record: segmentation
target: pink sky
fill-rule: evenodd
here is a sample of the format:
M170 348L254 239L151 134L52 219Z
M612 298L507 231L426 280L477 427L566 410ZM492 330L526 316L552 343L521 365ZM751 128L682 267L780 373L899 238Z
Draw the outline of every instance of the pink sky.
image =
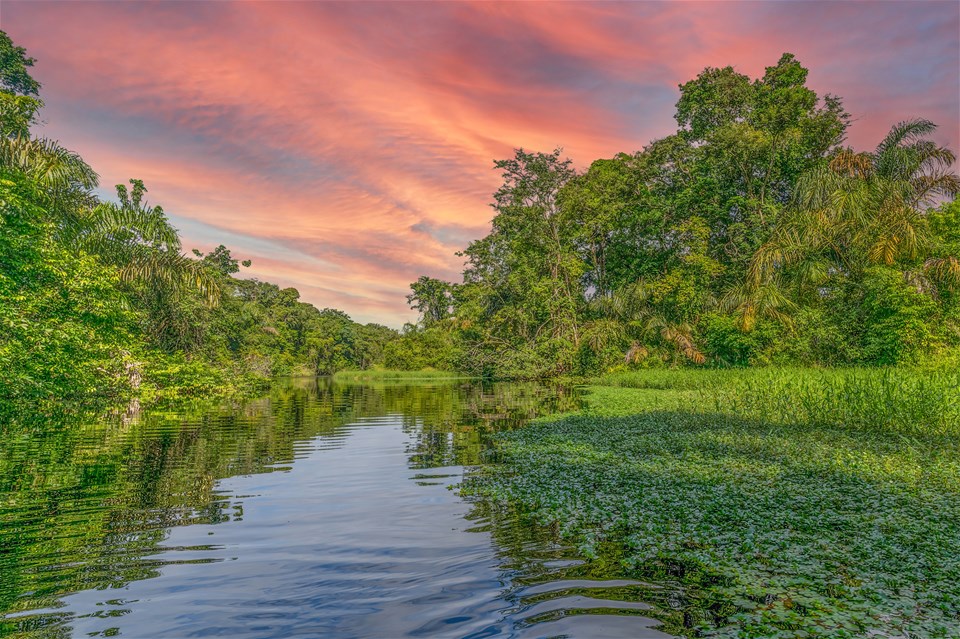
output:
M104 188L136 176L146 181L152 203L162 204L184 236L184 247L207 250L221 243L254 263L245 275L298 288L306 302L347 311L356 319L397 326L415 317L405 304L408 284L422 274L457 280L463 263L454 253L489 230L491 195L499 183L491 161L509 156L515 147L548 151L560 145L579 167L620 152L633 152L675 130L673 115L679 85L707 66L732 66L754 78L788 50L810 69L809 83L817 92L839 94L855 119L847 139L856 147L871 150L894 122L920 116L939 123L938 142L960 151L960 2L883 2L433 3L3 2L0 6L0 27L38 60L34 70L47 105L42 132L81 154L100 174Z

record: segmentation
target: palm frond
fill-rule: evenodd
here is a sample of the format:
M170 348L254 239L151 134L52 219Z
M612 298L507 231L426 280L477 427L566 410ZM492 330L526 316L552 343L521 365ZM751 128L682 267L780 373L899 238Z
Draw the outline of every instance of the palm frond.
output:
M121 278L129 283L142 282L148 286L157 285L164 285L175 288L185 287L195 289L203 296L208 305L214 306L218 304L221 292L218 282L200 262L177 252L156 250L149 247L135 246L127 253L125 261L120 267Z
M960 178L954 173L944 170L934 170L917 176L912 179L911 183L915 196L915 201L918 205L931 204L941 197L956 197L960 192Z
M79 155L61 146L55 141L44 138L30 138L26 136L0 137L0 167L26 175L37 182L41 187L50 191L61 191L73 188L92 189L98 185L98 175Z
M881 156L896 147L913 142L931 134L936 130L937 126L931 121L924 119L912 119L910 120L902 121L893 126L890 131L880 143L875 152L875 156Z
M673 345L683 356L697 364L703 364L706 360L705 356L696 346L692 337L692 328L684 323L679 325L670 325L664 326L661 330L661 335L665 341Z
M868 176L872 173L873 165L873 158L871 154L863 152L855 152L851 149L842 149L832 158L829 164L830 170L845 177L851 177L864 178Z
M954 256L948 256L944 257L936 257L927 259L924 263L924 270L941 286L953 292L960 290L960 259Z
M595 320L587 323L583 327L583 332L582 341L586 343L593 352L599 352L609 346L622 342L625 336L624 327L620 322L609 318Z
M779 278L773 278L756 287L748 282L730 288L720 301L720 308L727 312L731 312L738 316L740 329L748 332L754 329L759 319L771 319L787 325L792 323L791 313L796 310L796 305L785 292Z
M180 250L180 241L177 230L171 225L160 207L142 208L132 208L111 203L100 203L91 213L90 226L94 232L105 238L140 242L170 250Z

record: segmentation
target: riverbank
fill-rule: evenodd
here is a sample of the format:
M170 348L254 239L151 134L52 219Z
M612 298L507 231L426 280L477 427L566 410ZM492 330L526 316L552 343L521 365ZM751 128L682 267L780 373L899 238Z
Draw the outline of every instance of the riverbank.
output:
M336 372L333 376L334 381L345 382L378 382L397 381L412 382L435 381L447 381L455 379L471 379L471 377L462 373L432 369L414 370L401 370L370 369L366 370L345 370Z
M960 389L957 374L888 370L651 371L608 377L588 389L587 407L577 414L548 418L500 437L500 464L467 478L463 492L514 505L578 544L584 556L602 558L615 548L625 576L681 582L685 595L679 604L688 634L713 637L956 637L960 631Z

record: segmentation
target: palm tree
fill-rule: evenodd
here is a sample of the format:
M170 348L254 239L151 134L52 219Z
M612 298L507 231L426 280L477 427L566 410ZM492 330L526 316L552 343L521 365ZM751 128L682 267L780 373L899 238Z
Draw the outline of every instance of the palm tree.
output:
M141 180L131 180L130 192L123 184L117 187L120 204L98 201L92 191L98 184L99 176L79 155L48 139L19 135L0 138L0 172L23 179L33 186L32 190L38 204L66 244L98 256L105 262L117 266L124 281L195 289L203 295L209 304L215 304L220 297L217 282L199 262L182 254L178 235L165 216L161 207L150 207L142 200L146 188Z
M220 289L216 279L202 263L183 254L178 233L170 223L160 206L148 206L143 199L146 188L141 180L130 179L132 187L129 192L124 185L116 185L119 203L99 202L81 223L71 228L75 244L88 252L99 255L117 267L123 280L130 283L140 282L150 288L194 289L204 296L208 304L214 305L219 301Z
M787 270L797 280L815 286L833 274L842 273L856 277L869 265L891 265L916 261L929 250L930 239L925 218L927 208L943 197L955 196L960 190L960 178L949 169L955 160L953 152L926 138L937 128L931 121L917 119L896 124L872 153L857 153L848 149L839 151L829 163L803 176L798 182L792 207L769 241L756 252L749 267L747 289L752 294ZM960 271L939 260L928 264L928 268L960 276Z
M79 155L48 139L18 135L10 137L0 136L0 172L13 177L18 177L30 184L37 204L55 217L59 217L59 223L73 224L77 217L94 205L96 201L91 190L98 185L98 175Z
M730 289L722 298L719 305L721 309L733 313L737 318L740 328L744 331L750 331L755 327L758 320L765 319L777 321L788 326L792 325L791 312L796 309L796 305L790 298L779 278L775 277L756 285L748 280Z
M624 355L624 363L633 363L641 360L649 354L651 347L671 355L678 354L695 363L702 364L706 358L698 348L693 337L694 329L690 323L682 321L673 321L665 314L657 309L651 300L650 287L641 279L633 284L614 291L609 296L598 296L591 301L592 310L600 317L584 326L584 339L595 352L599 352L608 345L629 342L629 346Z

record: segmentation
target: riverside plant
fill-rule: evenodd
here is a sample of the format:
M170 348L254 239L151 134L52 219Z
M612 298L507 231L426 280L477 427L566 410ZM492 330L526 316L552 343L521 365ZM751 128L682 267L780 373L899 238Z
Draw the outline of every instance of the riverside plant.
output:
M711 392L716 411L798 426L805 424L823 425L857 430L922 436L960 434L960 376L956 373L886 369L853 369L833 371L759 371L729 386L716 388Z
M514 505L578 544L586 557L596 557L611 545L617 548L623 574L681 583L684 632L691 636L736 638L801 637L881 637L946 638L960 636L960 453L956 374L893 370L847 371L773 370L704 374L706 383L697 389L693 372L676 376L672 385L664 372L644 372L632 387L591 387L585 411L504 434L499 441L498 463L467 478L463 492Z
M412 382L435 381L447 381L461 379L469 379L469 377L455 372L427 369L412 371L389 370L383 369L368 369L366 370L345 370L336 372L333 376L334 380L340 382Z

